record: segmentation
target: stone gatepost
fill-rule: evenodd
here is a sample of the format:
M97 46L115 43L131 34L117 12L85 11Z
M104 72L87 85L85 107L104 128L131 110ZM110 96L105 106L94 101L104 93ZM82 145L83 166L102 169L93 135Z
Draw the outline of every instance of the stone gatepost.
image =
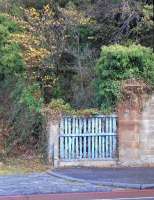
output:
M119 154L119 164L123 166L135 166L139 164L140 159L139 148L140 146L139 137L140 139L139 130L140 116L138 110L138 105L134 103L134 104L130 106L129 102L125 101L119 105L118 112L118 117L119 121L118 128L118 144L119 150L118 148Z
M142 82L141 82L134 80L128 80L128 81L124 83L123 89L125 98L124 99L118 106L118 116L119 122L118 127L118 139L119 165L122 166L138 166L142 165L141 160L142 155L141 154L141 140L140 142L141 135L141 118L142 114L143 106L145 103L146 98L145 97L147 93L147 86ZM146 134L146 132L142 133L142 134Z
M140 152L142 165L145 166L154 167L154 92L146 101L146 102L141 115L140 128Z
M48 141L48 160L49 164L50 164L55 168L57 168L59 165L59 130L59 126L61 118L61 113L57 113L52 110L44 110L45 115L47 123L47 127Z
M49 163L50 163L56 168L58 166L59 154L59 120L51 120L47 123L49 123L48 136L49 137L48 142L48 157Z

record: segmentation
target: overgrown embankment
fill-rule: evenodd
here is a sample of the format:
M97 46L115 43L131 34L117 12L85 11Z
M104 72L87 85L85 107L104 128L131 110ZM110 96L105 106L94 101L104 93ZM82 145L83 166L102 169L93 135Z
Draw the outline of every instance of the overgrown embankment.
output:
M22 36L25 32L25 27L19 24L16 20L12 20L9 16L2 14L0 16L0 54L1 58L0 65L0 97L1 103L0 108L1 149L1 157L7 155L22 154L32 154L40 151L44 148L43 125L43 118L39 111L40 106L43 100L41 99L39 85L32 81L28 74L30 73L27 69L27 64L24 58L24 54L26 50L19 44L23 41L15 41L14 38L17 35Z
M64 1L58 0L35 0L31 1L27 0L8 0L6 1L0 0L0 11L4 13L0 15L0 98L1 102L0 111L0 118L1 144L3 149L2 154L8 155L17 153L30 154L41 152L45 152L46 147L45 136L44 119L40 111L42 107L64 112L68 114L89 115L116 111L117 104L123 99L123 83L129 79L136 79L145 83L150 87L153 85L154 65L154 57L151 49L153 45L153 7L151 1L123 1L119 0L115 1L84 1L68 0Z

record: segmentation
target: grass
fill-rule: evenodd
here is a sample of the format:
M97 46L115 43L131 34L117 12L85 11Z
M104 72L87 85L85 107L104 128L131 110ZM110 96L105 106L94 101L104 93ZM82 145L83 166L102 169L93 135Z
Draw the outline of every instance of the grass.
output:
M51 169L51 166L46 164L39 158L31 158L27 159L23 158L8 158L2 162L0 162L0 175L7 175L24 174L36 172L45 172L50 169Z

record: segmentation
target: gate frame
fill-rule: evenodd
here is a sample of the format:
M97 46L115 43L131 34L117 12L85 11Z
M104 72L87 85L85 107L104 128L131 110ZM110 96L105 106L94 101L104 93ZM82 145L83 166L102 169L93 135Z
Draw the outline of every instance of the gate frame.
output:
M55 168L66 167L72 167L70 166L77 167L81 167L79 166L88 167L116 167L118 162L118 156L119 152L118 151L118 119L117 121L117 132L116 153L117 154L116 158L110 159L99 159L91 160L93 159L77 160L68 160L70 161L62 160L60 158L60 139L59 141L60 133L60 122L62 118L62 115L59 115L59 117L52 119L48 120L48 160L51 165ZM97 118L97 116L99 117L101 115L96 115ZM115 116L118 118L117 115L113 115ZM114 116L112 115L107 115L110 116Z

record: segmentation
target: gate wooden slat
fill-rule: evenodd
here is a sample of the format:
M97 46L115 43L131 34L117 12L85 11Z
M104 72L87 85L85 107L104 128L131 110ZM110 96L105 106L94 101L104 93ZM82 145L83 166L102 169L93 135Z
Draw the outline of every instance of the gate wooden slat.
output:
M73 135L72 144L72 159L74 159L75 155L75 138ZM72 121L72 136L75 132L75 119L73 116Z
M104 147L106 147L105 149L106 153L105 151L105 156L107 159L108 155L108 136L106 136L105 140L106 146ZM109 130L108 123L108 116L106 119L106 126L105 135L108 131L109 132L108 128Z
M79 156L79 148L78 137L76 137L75 136L76 145L75 143L76 149L76 157L78 160ZM75 131L77 135L78 136L79 132L78 123L78 119L77 117L75 121L76 123L76 131Z
M82 117L72 117L68 116L70 117L63 117L63 119L61 119L60 126L60 138L59 142L60 146L60 159L69 161L73 160L92 159L90 160L104 159L108 160L109 159L114 159L116 155L117 145L117 120L116 116L100 116L84 118Z
M94 119L95 127L94 125L95 129L95 158L98 158L98 148L99 150L98 141L98 134L97 136L98 132L98 119L96 118Z
M110 157L112 157L112 135L111 137L112 133L112 118L110 116L110 138L109 142L110 154L109 153Z
M102 142L102 138L104 137L100 136L99 137L99 158L103 158L103 153ZM99 134L102 133L101 128L101 124L102 118L98 118L100 117L96 118L98 119L98 132Z
M98 156L100 159L102 154L101 149L101 136L99 136L99 143L98 147L99 146Z
M94 119L93 118L89 119L91 120L92 128L92 136L93 134L92 139L92 159L96 158L95 157L95 143L94 130Z
M105 143L104 145L105 142L104 137L103 135L102 139L101 143L102 142L101 146L102 144L102 158L105 158Z
M70 137L68 137L68 159L71 159L71 148L72 150L71 145L71 138L70 126L69 119L71 118L67 118L67 123L66 121L67 127L67 133Z
M83 125L84 121L82 121L81 117L79 120L79 136L80 134L79 139L79 156L81 160L82 156L82 136L81 138L82 134L82 131L84 124Z
M68 146L67 145L67 137L63 137L65 138L65 144L64 142L65 146L65 157L64 155L65 159L69 158L67 156L67 150ZM68 119L64 118L64 128L65 126L64 131L65 136L67 133L67 120Z
M113 122L113 133L115 136L113 138L113 154L116 154L113 156L116 156L117 142L116 134L117 132L117 121L114 117Z
M60 137L60 147L61 145L60 154L61 158L64 159L64 137ZM62 134L64 130L64 119L62 119L60 123L60 134Z
M90 160L91 156L91 139L93 138L89 137L88 138L88 157ZM91 131L91 121L88 119L86 119L87 123L87 127L88 125L87 129L88 127L87 133L89 133L90 135Z

